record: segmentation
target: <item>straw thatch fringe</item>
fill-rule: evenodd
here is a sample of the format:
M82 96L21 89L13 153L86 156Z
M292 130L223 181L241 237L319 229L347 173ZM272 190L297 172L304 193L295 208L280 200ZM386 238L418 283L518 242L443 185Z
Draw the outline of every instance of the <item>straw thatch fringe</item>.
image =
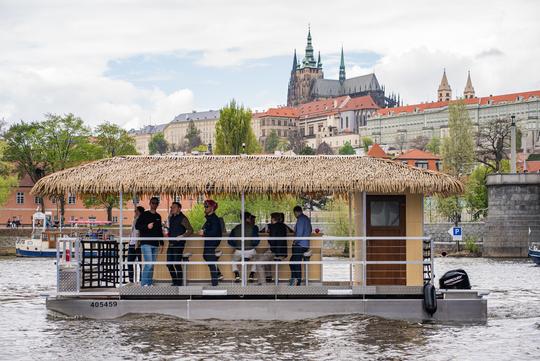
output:
M459 180L442 173L420 169L385 159L355 156L322 156L132 156L118 157L96 161L49 175L39 180L32 190L33 194L43 196L71 193L76 194L115 194L121 191L131 194L166 194L237 193L243 191L247 193L313 193L322 192L345 193L352 191L364 191L372 193L415 193L448 195L463 193L463 185Z

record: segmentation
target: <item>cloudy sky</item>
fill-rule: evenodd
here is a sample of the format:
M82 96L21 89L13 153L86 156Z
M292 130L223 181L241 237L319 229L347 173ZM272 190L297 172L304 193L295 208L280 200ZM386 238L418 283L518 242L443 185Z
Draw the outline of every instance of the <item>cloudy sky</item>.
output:
M0 0L0 117L10 122L42 119L44 113L76 113L92 126L106 120L115 122L128 129L170 121L178 113L195 110L218 109L233 97L255 110L286 103L287 86L294 48L303 58L308 22L311 26L315 50L321 53L326 78L337 78L340 46L344 46L348 78L374 71L388 91L399 92L407 104L433 100L444 67L455 94L463 91L469 69L478 96L540 89L540 38L540 1L393 1L304 1L210 0L170 1L96 1Z

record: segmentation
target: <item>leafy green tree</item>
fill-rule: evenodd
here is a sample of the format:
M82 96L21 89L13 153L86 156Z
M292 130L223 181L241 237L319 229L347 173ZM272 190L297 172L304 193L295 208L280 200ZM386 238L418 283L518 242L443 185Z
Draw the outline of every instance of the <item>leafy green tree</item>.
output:
M367 137L369 136L365 136L361 138L363 147L365 152L367 153L369 151L369 147L374 143L372 139L373 138Z
M216 124L216 139L215 154L236 155L243 153L252 154L260 151L260 147L257 141L251 126L251 121L252 115L250 110L238 105L234 99L229 104L220 110L220 118ZM245 150L242 148L245 144Z
M440 150L441 142L439 137L432 137L426 146L426 149L430 152L434 154L440 154Z
M458 178L463 179L470 171L473 165L475 153L472 129L472 123L466 108L464 102L460 101L451 104L449 108L449 136L444 138L442 142L441 153L444 171ZM452 196L447 198L437 197L437 207L440 213L451 219L456 225L460 220L463 205L458 196Z
M7 201L12 190L12 188L17 186L17 178L14 174L14 170L12 165L10 162L0 161L0 206L4 205ZM0 159L4 159L4 153L6 148L6 144L4 141L0 141Z
M106 157L113 157L123 155L132 155L137 154L134 138L129 135L128 132L117 125L106 121L105 123L101 124L96 128L95 132L97 144L103 149Z
M342 155L352 155L356 154L356 153L350 142L347 141L339 150L339 154Z
M152 136L148 146L149 150L149 152L152 156L154 154L158 154L162 155L166 153L170 147L169 144L165 138L163 132L159 132L157 133L156 133Z
M200 131L196 126L193 120L190 120L188 124L187 130L186 133L185 138L187 141L187 146L188 150L192 150L193 148L197 147L202 144L202 141L200 135Z
M276 131L275 130L271 130L271 131L267 138L265 142L265 152L268 153L275 153L273 152L277 149L279 142L279 138Z
M70 113L62 116L55 114L46 114L46 119L41 124L41 129L44 147L43 151L44 155L47 160L47 169L52 173L59 171L78 165L82 163L100 158L103 154L102 148L98 145L90 142L90 137L91 133L89 128L85 126L82 119ZM64 219L65 211L65 195L57 195L62 220Z
M278 144L277 146L277 150L284 152L285 152L291 149L289 141L286 139L280 139Z
M299 154L302 155L315 155L315 150L309 146L307 145L306 145L300 150Z
M204 153L208 151L208 146L204 145L205 144L201 144L197 146L192 149L192 151L197 151L201 153Z

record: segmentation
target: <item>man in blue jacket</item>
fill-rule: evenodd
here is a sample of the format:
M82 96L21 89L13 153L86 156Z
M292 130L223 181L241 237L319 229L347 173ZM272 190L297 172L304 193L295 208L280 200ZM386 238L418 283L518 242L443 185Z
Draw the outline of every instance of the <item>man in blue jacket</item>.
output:
M200 235L211 238L222 237L222 227L221 222L215 213L218 205L215 201L209 199L204 202L204 210L206 221L201 230ZM218 258L216 255L216 248L219 246L221 239L205 239L204 244L203 257L206 262L217 262ZM219 270L217 264L208 264L209 269L210 271L212 286L218 286Z
M310 247L310 242L309 238L312 233L312 227L310 219L304 214L302 208L299 206L294 206L293 212L297 220L294 231L295 233L295 237L306 237L304 238L293 240L292 251L292 255L290 259L291 262L298 262L303 260L304 253L308 251ZM302 264L290 264L291 277L290 284L292 286L300 285L302 277Z

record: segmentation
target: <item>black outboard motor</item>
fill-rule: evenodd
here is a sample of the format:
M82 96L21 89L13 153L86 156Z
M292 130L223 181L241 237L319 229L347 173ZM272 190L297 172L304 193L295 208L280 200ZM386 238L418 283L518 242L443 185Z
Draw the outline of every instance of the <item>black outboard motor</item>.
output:
M457 270L452 270L445 273L439 280L439 289L471 289L469 278L467 274L464 270L460 269L455 269Z

